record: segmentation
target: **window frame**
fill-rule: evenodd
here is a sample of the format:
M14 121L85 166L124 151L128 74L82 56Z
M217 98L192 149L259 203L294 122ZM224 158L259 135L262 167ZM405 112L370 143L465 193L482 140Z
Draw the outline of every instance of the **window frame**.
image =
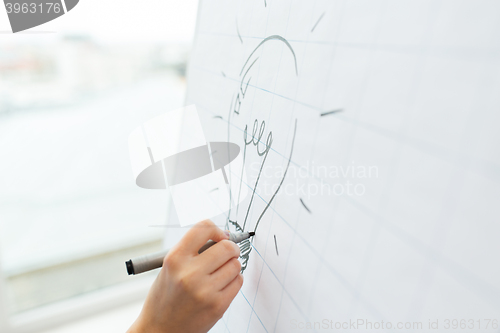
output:
M130 281L91 292L43 306L30 310L9 316L7 310L7 301L4 284L5 282L2 272L0 270L0 328L2 332L11 333L25 333L38 332L60 326L67 323L107 311L118 307L145 299L151 285L156 277L156 274L143 277L138 276Z
M10 324L9 319L7 312L7 307L6 300L7 300L5 291L5 287L4 285L5 281L3 277L3 273L2 269L1 260L0 261L0 331L4 332L11 332Z

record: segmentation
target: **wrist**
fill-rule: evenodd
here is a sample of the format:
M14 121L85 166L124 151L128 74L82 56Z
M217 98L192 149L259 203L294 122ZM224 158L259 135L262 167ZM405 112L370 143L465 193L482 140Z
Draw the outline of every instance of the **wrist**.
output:
M143 319L141 315L139 315L139 316L126 333L169 333L165 330L158 330L149 323Z
M141 326L137 319L131 326L127 331L126 333L141 333L146 332L146 329L142 327Z

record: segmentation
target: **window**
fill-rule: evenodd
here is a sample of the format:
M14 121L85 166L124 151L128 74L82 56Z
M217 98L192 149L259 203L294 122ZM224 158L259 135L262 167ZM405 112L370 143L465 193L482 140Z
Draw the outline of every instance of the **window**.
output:
M110 31L107 26L89 26L88 11L94 6L95 11L112 13L113 4L90 4L82 9L77 7L72 13L74 21L55 20L52 26L38 28L43 31L53 29L57 32L10 36L0 42L0 272L4 288L0 295L9 315L14 315L76 296L129 281L124 262L132 257L161 249L165 229L156 227L166 223L169 196L167 191L144 190L135 185L130 165L127 142L129 133L145 121L157 115L184 105L185 83L184 75L195 23L196 1L169 5L154 0L150 4L159 8L141 9L148 14L134 19L135 28L119 26ZM177 18L172 23L178 33L174 35L164 23L165 16L186 18L183 23ZM125 3L125 17L133 16L135 2ZM161 22L162 26L152 29L149 24Z

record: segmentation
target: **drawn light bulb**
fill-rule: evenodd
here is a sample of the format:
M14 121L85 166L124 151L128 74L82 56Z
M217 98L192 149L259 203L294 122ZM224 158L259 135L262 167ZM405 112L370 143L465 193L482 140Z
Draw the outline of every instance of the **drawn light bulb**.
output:
M252 151L261 157L259 172L256 178L251 184L247 184L240 182L239 189L251 186L251 193L249 201L243 209L229 212L226 225L228 229L233 228L237 231L251 231L256 232L258 227L277 195L285 179L291 161L297 126L296 119L291 130L293 134L291 138L291 147L285 167L284 173L277 182L275 189L272 193L264 193L260 195L255 195L262 187L262 183L267 182L261 175L263 168L268 166L269 161L268 156L272 148L273 142L273 131L266 128L266 124L264 120L253 119L253 124L246 124L243 131L243 138L237 133L244 146L243 159ZM294 74L298 76L297 60L294 49L286 39L278 35L271 35L262 40L253 50L246 59L240 71L239 76L240 80L238 90L233 97L231 104L227 125L228 129L228 141L231 137L231 122L237 117L242 117L241 108L247 94L247 91L254 74L255 64L259 61L265 61L257 51L262 47L268 43L278 43L283 44L293 62L294 67L289 68L288 70L294 70ZM244 272L248 264L250 254L252 250L251 240L245 240L239 244L241 250L240 255L242 262L241 272ZM253 214L249 214L257 200L265 200L266 204L262 210L253 212Z
M55 0L48 2L44 0L32 0L28 1L24 0L4 0L4 3L13 33L29 29L55 19L65 14L74 8L78 4L79 0Z
M140 127L134 130L129 137L129 149L131 162L136 184L140 187L148 189L164 189L169 188L179 220L181 226L191 225L204 219L216 217L245 199L247 191L243 191L237 202L235 197L230 198L231 186L228 181L226 170L229 166L233 168L243 169L242 177L246 178L239 146L231 142L207 142L195 106L191 105L156 117L146 122ZM226 204L231 201L231 207Z

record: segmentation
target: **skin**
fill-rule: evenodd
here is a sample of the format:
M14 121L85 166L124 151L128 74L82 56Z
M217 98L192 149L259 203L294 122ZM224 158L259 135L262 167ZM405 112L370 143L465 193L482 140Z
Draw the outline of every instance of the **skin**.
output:
M163 266L157 278L151 287L140 315L127 333L169 333L174 332L197 333L206 333L221 318L240 289L243 282L243 277L240 273L241 265L238 259L241 251L236 244L228 240L228 233L222 230L208 219L197 224L186 233L179 243L170 250L163 262ZM210 239L218 242L200 255L197 251Z

